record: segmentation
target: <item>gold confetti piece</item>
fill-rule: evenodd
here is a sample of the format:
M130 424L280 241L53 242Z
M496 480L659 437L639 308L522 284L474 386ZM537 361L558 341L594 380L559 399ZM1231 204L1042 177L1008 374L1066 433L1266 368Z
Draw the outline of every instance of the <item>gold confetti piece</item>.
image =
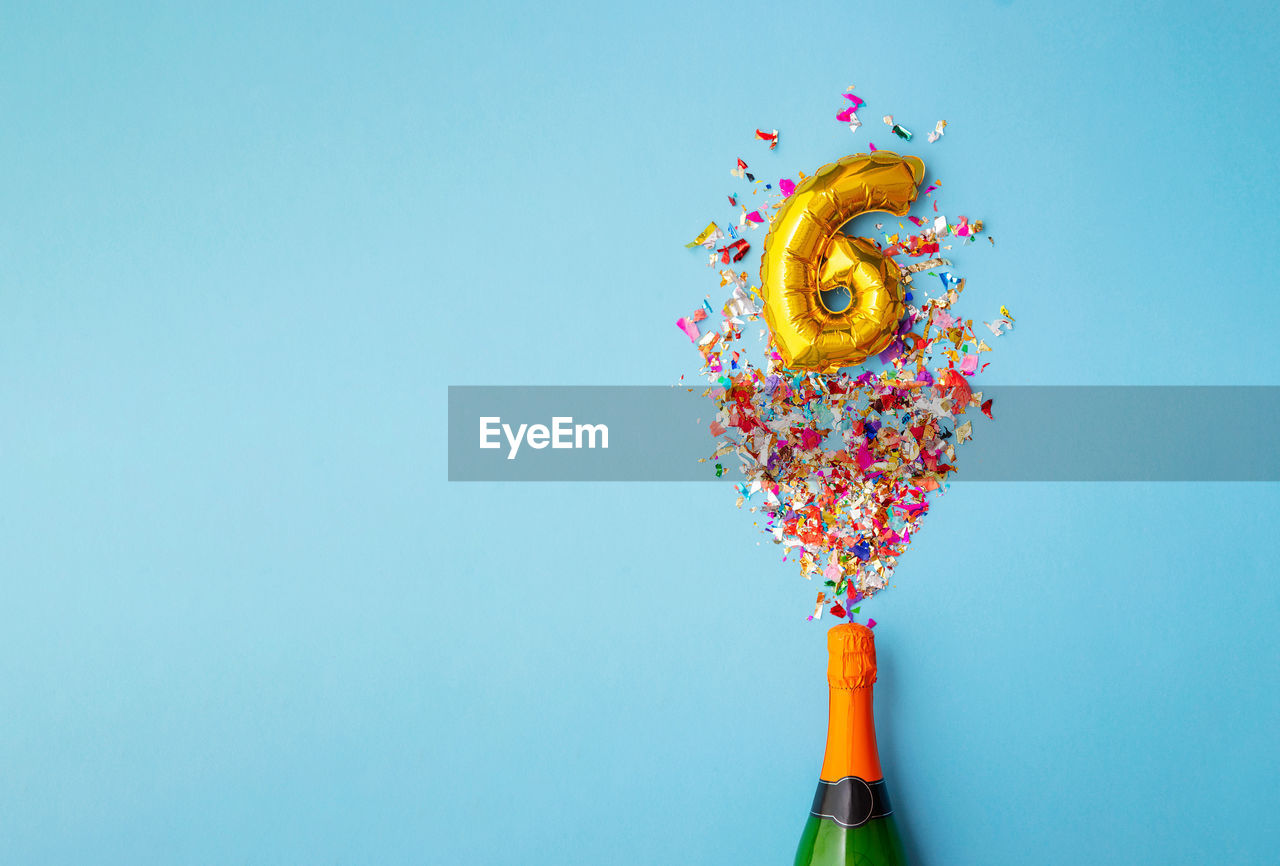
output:
M685 245L687 249L700 245L713 235L718 229L716 222L711 222L693 241Z
M821 617L826 596L824 592L819 592L816 599L814 611L810 619L816 619Z

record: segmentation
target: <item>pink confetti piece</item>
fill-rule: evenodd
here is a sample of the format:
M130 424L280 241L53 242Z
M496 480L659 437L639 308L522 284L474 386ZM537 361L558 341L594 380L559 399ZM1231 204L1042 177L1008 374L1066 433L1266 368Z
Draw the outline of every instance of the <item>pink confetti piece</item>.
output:
M676 323L678 327L688 335L691 341L696 343L699 339L700 333L696 324L688 319L681 317Z
M856 462L859 469L866 471L874 461L874 458L865 444L860 444L857 450Z

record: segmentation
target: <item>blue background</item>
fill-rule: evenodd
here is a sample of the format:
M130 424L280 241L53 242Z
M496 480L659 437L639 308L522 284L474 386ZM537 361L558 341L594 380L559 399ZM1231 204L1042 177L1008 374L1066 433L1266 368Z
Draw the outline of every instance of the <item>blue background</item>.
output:
M1014 384L1277 384L1275 24L1267 5L976 3L909 4L404 4L357 10L329 4L6 4L0 12L0 486L0 863L160 863L789 863L813 791L825 729L824 628L803 621L813 593L718 484L449 485L445 480L444 391L449 384L665 384L694 371L696 355L672 323L717 289L701 254L681 247L711 218L726 219L736 156L772 180L890 139L879 117L889 112L918 133L911 147L943 181L942 212L985 218L997 243L957 254L966 315L985 319L1007 303L1019 325L997 344L987 381ZM1274 484L958 484L937 504L889 590L865 609L879 620L878 732L889 779L915 864L1271 863L1280 844L1275 745L1278 602ZM868 102L857 136L833 119L851 82ZM776 153L750 138L755 126L783 131ZM939 117L952 123L938 145L922 139Z

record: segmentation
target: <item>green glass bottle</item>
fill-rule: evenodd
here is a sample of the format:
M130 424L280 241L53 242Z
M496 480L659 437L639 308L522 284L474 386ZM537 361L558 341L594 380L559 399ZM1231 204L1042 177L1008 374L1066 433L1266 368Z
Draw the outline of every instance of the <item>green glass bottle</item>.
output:
M828 632L830 705L827 743L818 789L794 859L795 866L904 866L907 862L883 778L876 745L872 707L872 687L876 679L874 637L870 627L845 622Z

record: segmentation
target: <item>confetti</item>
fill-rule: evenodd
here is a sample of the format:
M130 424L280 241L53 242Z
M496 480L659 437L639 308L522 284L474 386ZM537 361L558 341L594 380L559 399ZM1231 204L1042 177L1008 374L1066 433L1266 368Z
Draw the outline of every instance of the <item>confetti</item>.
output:
M851 104L836 114L836 118L838 121L849 124L850 131L856 133L862 124L861 120L856 115L857 110L864 104L864 100L852 93L853 85L842 96Z
M740 239L730 244L715 251L720 254L720 261L725 264L739 261L745 257L750 248L748 242L742 239Z
M810 621L821 617L824 607L825 599L826 597L824 592L818 592L813 614L808 617Z
M716 223L712 222L703 230L697 236L693 241L685 245L687 249L702 245L718 231L718 227Z
M1013 325L1012 320L1001 318L991 322L984 321L983 324L991 331L994 336L1000 336L1007 331L1012 329Z
M906 216L896 232L879 223L873 243L902 269L906 312L893 342L879 357L880 364L825 373L786 370L763 320L763 298L747 273L723 266L742 261L752 248L739 234L764 225L806 175L754 188L764 201L752 211L741 205L737 195L727 197L737 212L726 229L733 242L718 246L725 234L713 222L689 247L703 246L717 268L718 287L728 292L714 327L712 303L676 322L700 354L707 395L713 402L711 463L718 478L736 468L735 500L763 517L760 528L778 548L784 562L797 562L802 576L824 582L809 619L819 620L825 611L851 620L861 612L860 603L886 587L931 507L958 469L958 448L974 436L972 421L965 417L972 408L993 419L992 400L975 391L972 379L986 368L980 353L991 351L959 309L966 281L954 272L953 249L968 249L983 223L964 216ZM836 117L856 130L861 124L855 112L866 103L851 88L843 96L848 104ZM999 318L982 323L995 338L1013 329L1013 316L1001 305ZM911 132L885 114L884 121L898 138L910 141ZM732 175L756 183L745 161L738 159ZM934 179L921 198L941 193L942 184ZM757 137L776 146L776 134L756 130ZM947 121L939 121L928 141L941 137Z
M907 141L911 140L913 136L910 131L896 123L895 123L893 115L884 115L883 122L891 128L891 132L901 138Z
M764 132L759 129L755 129L755 135L757 139L767 141L771 151L776 149L778 142L778 130L775 129L768 133Z

